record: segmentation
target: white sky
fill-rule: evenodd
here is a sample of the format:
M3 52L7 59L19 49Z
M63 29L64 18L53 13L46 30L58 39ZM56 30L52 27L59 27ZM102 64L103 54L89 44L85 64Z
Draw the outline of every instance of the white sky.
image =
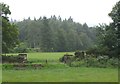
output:
M60 16L58 15L60 15L62 19L67 18L67 19L71 16L75 22L77 22L82 23L82 24L86 22L89 26L94 26L99 24L100 23L105 23L107 24L112 21L110 17L109 18L108 13L110 13L113 7L119 0L2 0L1 2L3 2L9 5L12 13L10 16L10 18L18 20L23 20L24 18L28 18L30 16L32 20L34 17L39 18L41 16L47 16L48 18L52 15Z

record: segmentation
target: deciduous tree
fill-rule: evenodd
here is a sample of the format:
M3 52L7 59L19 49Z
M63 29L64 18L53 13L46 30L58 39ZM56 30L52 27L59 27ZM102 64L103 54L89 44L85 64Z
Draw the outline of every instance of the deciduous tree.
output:
M7 53L11 51L10 50L14 48L18 43L18 35L19 33L17 27L14 23L10 23L9 19L8 19L7 15L10 15L11 13L9 9L9 6L3 3L0 3L0 7L2 7L2 11L0 13L2 20L2 51L3 53Z

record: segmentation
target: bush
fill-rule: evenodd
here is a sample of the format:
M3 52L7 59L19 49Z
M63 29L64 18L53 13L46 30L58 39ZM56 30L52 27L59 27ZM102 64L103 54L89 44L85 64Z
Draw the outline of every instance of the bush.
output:
M118 67L119 65L119 60L116 58L111 58L110 61L109 59L107 64L112 67Z
M27 53L28 51L27 47L25 43L21 43L16 47L14 48L14 52L17 53Z
M109 48L107 47L93 47L95 48L90 48L85 52L88 54L101 55L108 55L109 53Z
M6 69L13 69L13 64L2 64L2 68L3 70Z
M77 59L71 62L71 64L68 64L69 66L74 67L79 67L83 66L88 67L94 67L103 68L112 67L110 68L114 67L118 67L119 66L118 61L118 59L116 58L106 59L104 58L100 60L98 58L92 57L88 57L85 59L79 60ZM103 55L103 57L104 57L104 56Z

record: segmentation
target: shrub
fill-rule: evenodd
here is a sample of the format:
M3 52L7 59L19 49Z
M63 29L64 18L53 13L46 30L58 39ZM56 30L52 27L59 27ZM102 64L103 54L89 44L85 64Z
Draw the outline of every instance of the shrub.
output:
M119 66L118 61L118 59L116 58L107 59L107 60L104 58L100 60L97 58L93 57L89 57L85 59L80 60L78 59L77 59L66 65L68 65L72 67L79 67L83 66L88 67L97 67L101 68L114 67L118 67ZM103 57L104 57L104 56L103 55Z
M2 64L2 68L3 70L6 69L13 69L13 64Z
M109 59L107 64L112 67L118 67L119 65L119 60L116 58L113 58Z
M27 47L25 43L21 43L16 47L14 48L14 52L19 53L27 53L28 51Z

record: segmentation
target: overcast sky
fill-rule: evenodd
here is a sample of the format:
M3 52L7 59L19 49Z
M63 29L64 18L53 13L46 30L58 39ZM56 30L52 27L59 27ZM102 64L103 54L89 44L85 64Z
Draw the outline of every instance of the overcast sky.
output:
M108 15L112 9L112 7L120 0L2 0L2 1L10 6L10 9L12 13L9 17L13 19L19 20L23 20L24 18L28 18L30 16L32 20L34 17L39 18L41 16L45 16L50 17L52 15L60 16L63 18L61 19L67 18L67 19L71 16L75 22L77 22L82 23L82 24L86 22L89 26L94 26L99 24L100 23L105 23L107 24L112 21L110 17Z

